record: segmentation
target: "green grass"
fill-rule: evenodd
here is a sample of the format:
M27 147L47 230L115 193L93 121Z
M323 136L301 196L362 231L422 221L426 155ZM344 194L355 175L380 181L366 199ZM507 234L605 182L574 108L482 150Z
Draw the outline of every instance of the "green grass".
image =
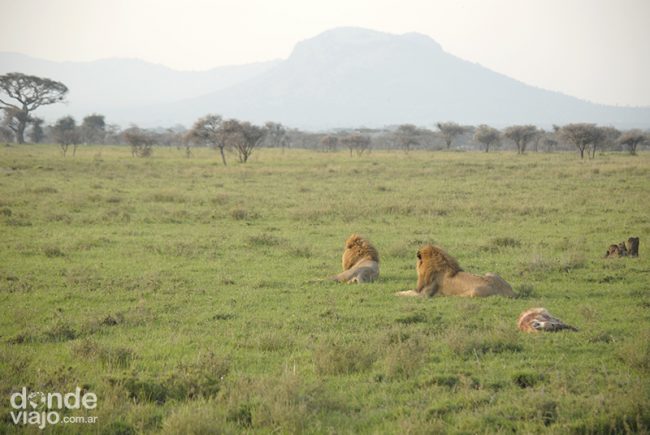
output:
M63 158L54 146L14 146L0 149L0 433L17 430L9 418L9 395L26 385L31 391L68 392L79 386L98 394L97 425L50 426L51 432L150 433L278 432L283 433L500 433L620 433L650 431L650 265L645 244L650 238L650 155L605 154L584 162L572 154L530 154L462 152L376 152L358 159L342 152L257 150L249 164L223 167L214 151L199 149L191 160L175 149L156 149L151 159L132 158L127 147L80 147L76 158ZM497 272L521 295L518 299L396 298L393 293L415 287L415 252L425 241L442 245L471 273ZM352 231L368 237L381 253L381 279L369 285L341 285L321 279L339 271L343 242ZM528 336L515 330L520 311L541 305L581 331ZM640 258L603 259L607 246L633 236L641 237Z

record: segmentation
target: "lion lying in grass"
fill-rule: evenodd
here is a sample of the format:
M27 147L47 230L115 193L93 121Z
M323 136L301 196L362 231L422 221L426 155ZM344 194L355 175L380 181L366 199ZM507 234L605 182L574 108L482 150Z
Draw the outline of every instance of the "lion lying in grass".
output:
M613 258L629 256L632 257L637 257L639 248L639 237L630 237L627 241L622 242L617 245L615 244L610 245L605 255L605 258Z
M343 272L330 278L338 282L355 283L362 283L371 282L378 278L379 274L379 256L377 250L365 239L353 233L346 241L345 245L345 249L342 256L342 262Z
M413 290L398 292L398 296L426 296L430 297L435 295L477 297L496 295L511 297L516 296L510 285L497 275L489 273L483 276L479 276L464 272L456 260L439 247L428 244L420 248L417 254L417 263L416 267L418 276L417 288Z
M627 248L625 242L622 242L617 245L615 244L610 245L605 255L605 258L607 258L624 257L628 255L628 253Z

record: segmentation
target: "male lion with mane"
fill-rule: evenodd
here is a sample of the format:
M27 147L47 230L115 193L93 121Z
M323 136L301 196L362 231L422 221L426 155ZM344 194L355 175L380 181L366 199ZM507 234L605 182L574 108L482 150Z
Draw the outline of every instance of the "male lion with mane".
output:
M355 283L364 283L374 281L379 275L379 256L377 250L368 241L356 234L351 234L345 244L345 249L342 256L342 262L343 272L330 278L338 282Z
M480 276L464 272L456 260L439 247L428 244L420 248L417 253L417 262L416 266L418 277L417 287L413 290L398 292L398 296L426 296L431 297L435 295L452 296L478 297L496 295L511 297L515 296L511 286L499 276L491 273Z

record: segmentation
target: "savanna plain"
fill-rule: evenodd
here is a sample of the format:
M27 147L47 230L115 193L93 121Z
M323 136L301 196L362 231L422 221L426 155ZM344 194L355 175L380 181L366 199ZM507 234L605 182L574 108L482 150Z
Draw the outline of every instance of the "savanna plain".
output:
M46 433L514 433L641 433L650 430L650 202L650 154L603 153L583 162L573 153L558 153L378 151L359 157L343 152L258 149L247 164L222 165L216 151L196 148L191 159L175 148L156 148L151 158L133 158L127 147L84 146L64 159L55 146L2 146L0 157L0 433L41 432L37 427L13 425L8 397L25 386L32 391L92 391L99 398L95 410L66 411L69 415L97 415L97 423L47 426ZM415 251L427 241L443 246L470 273L496 272L513 286L518 298L398 298L395 292L415 288ZM365 236L379 249L381 273L375 284L341 285L325 278L340 271L344 240L353 232ZM516 329L517 316L526 308L541 306L580 331L525 335ZM640 237L640 257L603 259L608 246L634 236Z

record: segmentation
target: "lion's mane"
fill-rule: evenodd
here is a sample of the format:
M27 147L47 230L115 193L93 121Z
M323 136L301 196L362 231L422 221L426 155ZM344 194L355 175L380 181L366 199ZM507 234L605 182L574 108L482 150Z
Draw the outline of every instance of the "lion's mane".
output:
M356 234L352 234L345 242L345 249L342 256L342 264L343 270L348 270L361 260L363 259L367 259L379 262L379 254L375 247L367 240Z
M342 264L343 272L330 278L336 281L350 283L364 283L374 281L379 275L379 255L377 249L367 240L356 234L351 234L345 242L345 248L342 257Z

